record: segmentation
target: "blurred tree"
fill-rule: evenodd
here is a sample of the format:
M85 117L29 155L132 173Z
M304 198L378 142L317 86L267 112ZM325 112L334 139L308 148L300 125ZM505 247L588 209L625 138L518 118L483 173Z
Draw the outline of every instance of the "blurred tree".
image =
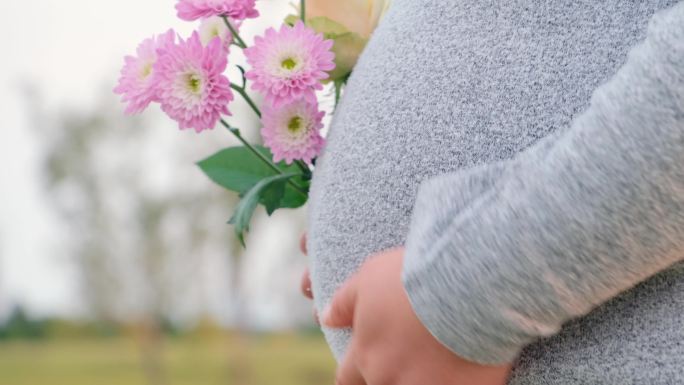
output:
M202 308L202 280L200 276L208 253L239 256L239 249L230 243L232 238L222 218L217 220L216 212L229 213L232 202L223 194L202 189L210 184L192 183L206 180L189 160L196 159L181 142L165 140L150 129L150 121L142 118L124 118L108 90L105 98L91 110L69 111L51 114L43 110L36 94L29 98L40 135L45 138L45 176L52 201L67 225L62 230L78 271L85 312L95 319L113 324L134 323L142 353L142 363L150 384L158 385L166 383L162 362L163 331L169 324L185 317L184 307L195 306L194 313L208 312Z
M141 349L142 364L151 385L166 384L163 366L163 335L176 326L186 326L207 316L216 316L216 303L207 298L220 293L219 306L230 318L222 318L238 331L230 334L229 381L230 385L247 385L252 371L244 353L250 346L249 335L244 332L253 328L248 309L250 302L244 295L246 283L254 286L254 279L245 276L243 250L233 237L232 230L226 222L238 197L216 188L192 163L232 143L227 133L219 130L198 136L192 132L167 131L173 123L151 110L142 117L124 117L110 90L103 90L103 97L88 108L62 108L57 112L46 109L37 92L28 92L29 109L43 146L45 182L52 203L64 222L60 235L76 268L83 301L82 310L106 330L124 326L136 336ZM297 253L297 235L293 234L289 243L275 242L271 250L289 257L284 266L268 269L276 276L256 284L272 286L273 295L284 301L288 317L300 320L308 317L307 303L301 299L297 289L298 273L305 260ZM244 132L258 136L257 123L246 108L251 120L243 121ZM289 230L298 233L303 216L299 215L284 221ZM253 227L257 229L266 215L261 211ZM256 247L249 256L259 258L259 251ZM291 318L283 324L293 325Z
M7 339L38 339L46 337L46 322L32 319L21 306L15 306L6 321L0 327L0 340Z

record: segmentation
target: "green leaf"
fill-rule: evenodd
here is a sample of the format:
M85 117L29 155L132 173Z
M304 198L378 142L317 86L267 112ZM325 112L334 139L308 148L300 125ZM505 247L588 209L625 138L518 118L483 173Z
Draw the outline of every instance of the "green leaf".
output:
M345 34L350 32L345 26L327 17L315 17L307 20L307 25L314 30L319 33L323 33L326 39L330 39L340 35Z
M331 38L334 40L334 45L332 50L335 54L335 60L336 68L330 72L330 80L336 80L343 79L349 76L356 64L361 53L367 44L368 40L363 38L357 34L352 32L337 35Z
M260 195L260 203L264 206L266 210L268 215L271 216L277 209L282 207L281 203L284 197L287 184L287 180L283 180L274 182L267 187Z
M198 162L198 165L209 178L216 183L230 190L241 194L246 192L266 176L273 175L274 172L245 147L241 146L224 149L204 160Z
M245 194L236 207L236 211L228 223L233 224L236 235L245 248L244 233L249 231L249 226L255 210L262 195L268 188L278 184L287 182L291 178L299 175L295 173L286 173L288 174L275 175L262 179Z
M285 191L278 208L289 208L294 209L302 206L308 201L308 193L310 181L307 181L301 174L290 179L299 186L303 187L307 193L304 194L296 189L290 184L285 184ZM300 172L296 167L287 171L295 171L299 174ZM285 165L279 163L278 166L280 168Z
M275 171L267 165L247 148L243 146L224 149L204 160L200 161L198 165L209 178L220 186L243 195L263 179L267 177L277 175ZM275 190L272 195L267 195L261 202L271 212L278 208L299 208L307 202L307 195L297 190L291 184L287 183L283 187L284 191L278 203L273 200L279 195ZM276 165L282 173L300 173L298 168L295 164L289 165L281 162ZM309 181L305 180L302 176L295 176L291 180L308 191ZM263 146L253 146L269 159L273 158L271 152Z
M285 18L284 22L291 27L295 25L298 20L300 20L300 16L296 15L289 15Z

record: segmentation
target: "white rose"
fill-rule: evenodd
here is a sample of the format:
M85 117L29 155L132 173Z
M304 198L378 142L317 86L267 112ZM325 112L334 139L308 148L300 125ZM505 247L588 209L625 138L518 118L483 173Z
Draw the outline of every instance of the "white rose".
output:
M334 41L333 51L336 56L335 60L336 68L330 72L330 80L345 81L353 69L370 36L389 7L392 0L306 0L306 8L307 25L317 31L324 34L326 38ZM297 21L298 16L292 15L285 20L292 25Z
M307 0L306 5L307 19L318 17L326 17L344 26L350 31L355 33L364 38L369 38L390 5L391 0Z

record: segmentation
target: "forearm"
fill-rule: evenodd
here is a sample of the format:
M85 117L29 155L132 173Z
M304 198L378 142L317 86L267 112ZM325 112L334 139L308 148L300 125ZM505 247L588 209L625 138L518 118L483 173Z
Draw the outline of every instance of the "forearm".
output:
M578 316L684 257L684 87L684 4L679 4L655 17L645 42L634 50L618 74L594 94L591 106L558 140L535 147L509 163L441 177L422 186L407 247L403 282L416 312L431 332L442 342L463 357L488 364L512 361L522 347L537 337L555 333L565 321Z

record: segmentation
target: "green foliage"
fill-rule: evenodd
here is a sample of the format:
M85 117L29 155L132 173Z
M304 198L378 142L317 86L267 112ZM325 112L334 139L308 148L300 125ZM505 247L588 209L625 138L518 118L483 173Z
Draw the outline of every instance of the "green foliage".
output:
M35 340L83 338L84 337L114 337L119 335L121 326L112 322L108 322L103 320L83 321L76 321L57 318L41 318L31 317L22 307L18 306L13 309L8 318L3 321L0 325L0 341L9 340ZM165 327L163 330L167 335L173 335L173 330ZM163 322L162 326L167 326Z
M299 174L289 173L288 174L276 175L265 178L261 180L245 194L237 205L235 213L228 223L234 225L236 235L244 247L244 233L249 231L249 223L257 206L260 201L265 205L270 214L276 209L284 194L286 181Z
M0 340L5 339L40 339L46 337L46 325L45 321L31 319L21 307L15 307L6 322L0 326Z
M298 20L300 20L300 16L298 15L288 15L284 20L285 24L286 24L292 27L293 26L295 25Z
M271 178L276 178L277 180L270 182L264 187L262 191L257 192L256 197L258 198L259 202L263 204L269 216L279 208L287 185L287 180L298 174L285 174L285 176L281 175L277 175ZM243 200L247 198L251 192L255 190L259 184L258 184L243 197ZM263 179L260 183L265 181L268 182L268 179ZM283 179L279 178L283 177Z
M204 160L199 162L199 166L210 179L219 185L229 190L236 192L242 196L264 178L273 176L277 173L245 147L239 146L224 149ZM297 208L303 206L307 200L307 195L299 191L292 184L287 184L281 200L277 203L277 208ZM281 162L276 165L282 174L296 173L300 174L299 168L295 165L289 165ZM292 177L293 182L307 190L309 183L301 176ZM273 159L271 151L262 146L253 146L268 159ZM265 205L264 201L259 201Z
M224 149L206 159L199 162L198 165L211 180L227 189L241 194L245 193L265 177L273 175L273 171L259 159L252 154L246 147L241 146Z
M197 164L209 178L219 185L231 191L238 193L242 198L233 216L229 222L235 226L235 233L244 246L244 232L248 231L251 219L258 204L262 204L269 215L281 208L297 208L302 206L306 203L309 183L305 174L295 165L288 165L283 162L276 164L277 171L268 165L246 147L241 146L224 149ZM267 159L273 159L271 152L263 146L253 146Z

